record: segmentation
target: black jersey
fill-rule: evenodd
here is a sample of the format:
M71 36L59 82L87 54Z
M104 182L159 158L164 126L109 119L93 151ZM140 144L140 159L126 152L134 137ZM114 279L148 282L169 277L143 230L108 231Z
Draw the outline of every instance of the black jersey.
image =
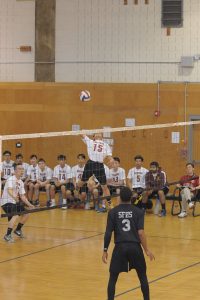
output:
M114 241L115 243L132 242L140 243L139 235L138 234L138 230L144 229L144 212L140 209L136 207L131 204L120 204L111 210L108 215L107 221L107 225L105 234L104 239L104 249L107 249L110 243L112 233L114 230Z

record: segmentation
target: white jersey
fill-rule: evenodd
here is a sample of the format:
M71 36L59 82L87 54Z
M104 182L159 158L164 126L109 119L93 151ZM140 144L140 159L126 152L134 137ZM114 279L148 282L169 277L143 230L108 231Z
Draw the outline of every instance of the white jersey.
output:
M28 163L24 163L23 161L22 166L24 170L24 172L21 178L22 180L26 179L28 175L27 176L28 167L29 169L29 164Z
M3 179L7 179L11 176L12 176L14 172L14 168L13 167L14 161L10 160L9 162L3 161L1 164L1 171L3 172L2 177Z
M84 169L85 166L81 167L79 165L75 165L77 166L72 167L72 177L75 178L76 183L82 179L82 177Z
M60 182L71 179L72 177L71 167L69 165L65 164L65 166L63 168L59 165L58 165L54 168L53 177L60 181Z
M113 169L113 168L109 170L109 177L106 179L111 179L111 182L109 184L113 186L120 186L122 181L123 181L124 184L126 178L125 171L123 168L120 167L116 170Z
M13 196L16 197L19 195L23 195L25 194L24 185L23 181L21 179L17 179L15 175L13 175L8 178L5 184L5 186L3 192L2 197L0 201L1 206L7 203L11 203L16 204L16 203L15 199L10 196L8 192L8 189L12 189L13 191Z
M83 142L86 143L87 147L87 149L88 155L90 160L97 162L103 163L104 158L107 156L112 156L112 152L110 147L108 144L101 140L92 140L86 136L83 138Z
M138 169L135 167L129 170L127 178L130 179L131 179L132 184L132 188L137 188L142 187L140 188L145 188L145 176L149 171L145 168L142 167Z
M38 165L34 166L33 165L29 165L28 169L27 170L27 174L30 178L31 179L29 180L34 182L38 180Z
M51 169L49 167L45 166L44 170L41 170L38 166L38 179L39 181L44 182L48 180L50 181L52 178L53 173Z

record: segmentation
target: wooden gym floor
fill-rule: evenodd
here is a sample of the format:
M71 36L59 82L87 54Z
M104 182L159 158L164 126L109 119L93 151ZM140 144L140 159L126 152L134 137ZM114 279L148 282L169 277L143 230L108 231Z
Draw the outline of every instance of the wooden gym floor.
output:
M15 244L9 244L0 239L0 287L1 299L6 300L62 300L66 299L81 300L106 300L106 289L108 277L108 265L104 265L101 260L103 241L103 235L105 228L107 214L98 214L93 211L75 210L63 211L59 209L56 210L32 214L24 230L27 239L22 240L16 239ZM200 299L200 217L195 218L191 216L181 220L168 214L167 218L160 218L151 214L146 214L145 228L148 238L149 247L154 253L156 257L155 262L150 262L146 259L148 267L148 277L150 282L151 300L185 300L189 298L196 300ZM123 300L134 299L141 300L142 298L135 272L121 274L116 289L117 299ZM1 219L0 231L2 238L6 229L6 219ZM113 247L112 242L109 252L109 258ZM168 209L170 204L168 201Z

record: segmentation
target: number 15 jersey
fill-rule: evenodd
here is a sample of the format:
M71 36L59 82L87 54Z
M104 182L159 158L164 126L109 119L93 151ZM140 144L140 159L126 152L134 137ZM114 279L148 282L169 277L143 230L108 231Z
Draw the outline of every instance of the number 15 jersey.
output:
M86 143L87 147L87 151L88 153L89 159L93 161L103 163L104 158L107 156L112 156L112 152L110 146L102 140L92 140L86 136L83 138L83 142Z

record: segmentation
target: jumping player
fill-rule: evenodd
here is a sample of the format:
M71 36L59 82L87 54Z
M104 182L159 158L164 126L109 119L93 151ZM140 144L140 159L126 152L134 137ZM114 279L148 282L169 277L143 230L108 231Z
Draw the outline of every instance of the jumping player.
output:
M110 192L107 186L106 181L106 175L104 165L104 161L106 160L109 167L113 167L113 162L112 153L111 149L109 145L103 141L103 137L102 133L96 133L93 140L88 137L89 136L83 135L82 136L83 141L87 146L87 150L89 158L85 166L81 181L80 183L79 183L81 187L85 182L87 182L90 177L94 175L98 181L101 185L103 191L103 195L108 197L110 196ZM102 212L106 212L106 202L107 201L103 200L102 205Z

